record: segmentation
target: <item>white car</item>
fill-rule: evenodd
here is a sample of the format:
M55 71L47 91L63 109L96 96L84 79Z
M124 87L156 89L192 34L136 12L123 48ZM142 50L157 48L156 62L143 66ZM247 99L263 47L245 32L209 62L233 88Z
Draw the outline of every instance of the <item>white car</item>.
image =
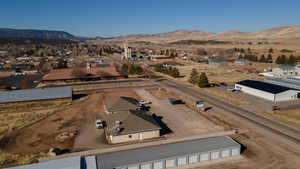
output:
M95 125L97 126L95 127L99 129L104 127L103 122L102 120L96 120Z
M141 100L140 99L139 104L143 105L147 104L151 104L151 101L145 100Z

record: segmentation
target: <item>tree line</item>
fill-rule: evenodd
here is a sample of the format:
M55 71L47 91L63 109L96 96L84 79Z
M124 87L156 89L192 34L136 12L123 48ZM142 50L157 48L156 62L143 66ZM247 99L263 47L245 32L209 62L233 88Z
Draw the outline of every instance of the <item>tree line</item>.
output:
M176 78L180 76L180 73L178 69L174 67L170 66L165 66L162 64L156 64L154 68L155 71L158 72L165 74L167 74L171 76Z

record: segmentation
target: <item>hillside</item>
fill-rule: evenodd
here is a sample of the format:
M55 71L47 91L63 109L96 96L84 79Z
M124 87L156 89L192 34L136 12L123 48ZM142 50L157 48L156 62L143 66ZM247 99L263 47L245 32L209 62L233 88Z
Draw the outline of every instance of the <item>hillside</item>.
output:
M16 29L0 28L0 38L22 38L41 39L53 39L72 40L77 40L77 37L76 37L69 33L62 31L58 31L40 30L22 29Z
M283 27L279 27L268 29L263 30L255 32L242 32L238 30L233 30L220 33L214 33L203 31L193 30L195 31L185 30L180 30L172 32L163 33L155 34L136 34L116 37L108 39L98 39L91 41L95 43L112 42L122 42L126 41L131 42L137 42L141 41L146 42L158 43L162 44L167 43L173 43L178 41L189 40L201 40L208 41L206 40L227 41L258 41L262 40L267 41L282 41L291 40L300 42L300 26L287 26Z

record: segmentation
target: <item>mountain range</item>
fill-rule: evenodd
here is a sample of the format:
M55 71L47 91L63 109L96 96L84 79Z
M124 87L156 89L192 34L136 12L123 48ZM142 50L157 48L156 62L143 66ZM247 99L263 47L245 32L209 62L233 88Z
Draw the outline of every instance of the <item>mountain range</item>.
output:
M172 32L153 34L135 34L115 37L107 39L96 39L91 42L120 42L124 41L131 42L137 42L141 41L141 42L164 43L170 43L183 40L209 40L232 41L276 41L295 40L300 42L300 26L285 26L283 27L277 27L254 32L243 32L239 30L233 30L220 33L216 33L204 31L194 30L193 31L189 30L179 30Z
M293 41L300 42L300 26L285 26L281 27L277 27L254 32L243 32L239 30L232 30L220 33L216 33L204 31L196 30L179 30L171 32L162 33L154 34L136 34L120 36L107 38L99 37L90 38L86 37L77 37L67 32L63 31L40 30L26 29L18 29L0 28L0 38L23 38L50 39L73 40L82 40L89 41L95 43L120 42L149 42L158 44L171 43L179 41L188 40L205 40L228 41L268 41L272 42L285 41Z
M50 39L69 40L78 40L78 38L71 34L63 31L58 31L42 30L24 29L16 29L4 28L0 28L0 38L22 38L41 39Z

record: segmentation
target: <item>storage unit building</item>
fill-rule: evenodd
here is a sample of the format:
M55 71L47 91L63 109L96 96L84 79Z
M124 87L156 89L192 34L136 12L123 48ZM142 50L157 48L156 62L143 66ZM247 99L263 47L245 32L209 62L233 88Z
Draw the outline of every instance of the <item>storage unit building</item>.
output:
M204 161L212 160L231 157L238 156L240 155L241 145L229 137L225 136L209 138L167 144L156 146L137 149L111 153L96 156L97 164L98 168L105 169L156 169L175 168L179 168L188 166L188 165L200 163Z
M246 93L252 95L271 101L277 102L279 101L283 101L296 100L300 98L300 92L299 90L283 86L264 82L260 81L249 80L245 80L235 84L235 89Z
M71 101L72 99L72 88L70 87L60 87L56 88L48 88L30 89L20 90L10 91L0 92L0 105L3 104L9 104L35 102L47 101L52 100Z

